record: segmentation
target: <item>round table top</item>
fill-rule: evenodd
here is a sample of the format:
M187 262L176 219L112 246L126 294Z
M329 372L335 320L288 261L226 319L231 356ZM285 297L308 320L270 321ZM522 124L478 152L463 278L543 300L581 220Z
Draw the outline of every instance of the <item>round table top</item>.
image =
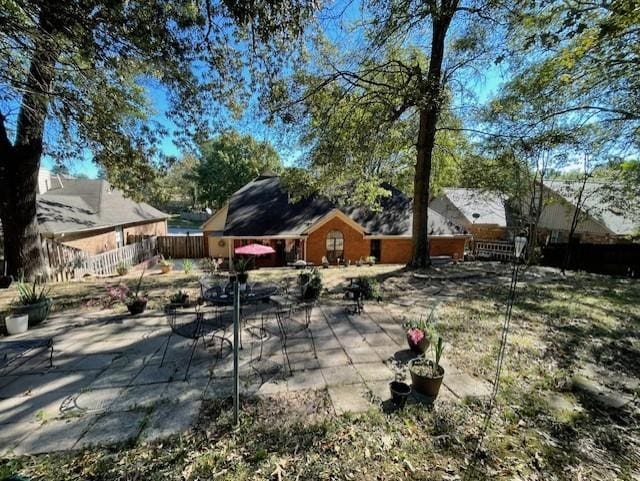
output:
M246 290L240 291L241 302L245 304L261 302L267 300L277 292L277 286L273 284L263 283L255 283L251 284L247 284ZM232 305L234 299L233 292L226 292L223 290L219 293L205 293L205 301L213 304L226 305Z

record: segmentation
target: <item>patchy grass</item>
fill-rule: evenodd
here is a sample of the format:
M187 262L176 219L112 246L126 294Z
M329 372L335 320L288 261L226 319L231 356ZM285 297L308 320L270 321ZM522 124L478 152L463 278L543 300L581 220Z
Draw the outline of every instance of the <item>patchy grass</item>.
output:
M617 378L640 379L640 287L632 280L585 274L563 277L552 274L537 277L526 273L517 295L497 405L485 443L477 459L477 470L466 479L555 479L560 480L589 479L631 480L640 477L640 415L637 408L638 388L619 386ZM150 445L135 445L0 461L0 477L16 472L35 479L90 479L94 480L153 479L263 479L444 480L465 479L487 408L479 402L408 406L403 412L385 413L377 409L358 416L333 416L326 392L244 401L241 426L231 426L229 401L205 403L196 428L185 436ZM441 302L438 328L448 343L444 356L469 374L492 380L505 306L507 279L495 277L465 287ZM433 302L431 295L439 289L434 280L417 279L399 267L376 266L322 270L326 286L333 290L349 277L368 275L379 277L385 294L415 298L426 307ZM610 374L602 382L636 397L636 402L620 410L609 410L571 388L571 376L592 363ZM196 289L197 274L172 273L166 276L150 276L147 280L153 300L159 304L177 288ZM262 269L251 274L255 280L275 280L298 274L291 270ZM104 289L104 284L87 284L75 294L87 299ZM396 291L389 293L388 286L396 286Z
M133 288L142 272L133 271L124 276L115 276L107 278L93 278L89 277L75 281L51 284L50 296L53 298L52 313L61 312L65 310L81 308L101 308L106 298L107 287L123 282ZM178 290L187 291L193 299L200 295L198 279L204 274L200 267L200 263L195 261L193 270L188 274L183 273L181 261L177 260L172 271L167 274L162 274L156 269L147 272L144 276L141 289L149 294L149 309L160 308L167 303L170 296ZM374 276L382 276L399 271L402 267L395 265L379 265L358 267L321 269L324 287L330 291L334 290L349 278L361 275ZM301 272L290 268L264 268L250 271L250 282L272 282L278 284L288 283L291 287L295 286L297 275ZM12 304L18 299L15 283L8 289L0 290L0 319L8 314ZM220 273L220 281L225 282L226 273ZM115 306L124 312L127 310L124 306Z

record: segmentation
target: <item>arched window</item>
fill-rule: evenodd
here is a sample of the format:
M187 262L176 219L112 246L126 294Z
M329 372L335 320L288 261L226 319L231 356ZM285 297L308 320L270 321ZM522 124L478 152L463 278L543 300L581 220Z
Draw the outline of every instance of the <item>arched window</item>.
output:
M326 240L326 257L330 263L335 263L338 258L343 258L344 252L344 238L342 232L336 230L328 232Z

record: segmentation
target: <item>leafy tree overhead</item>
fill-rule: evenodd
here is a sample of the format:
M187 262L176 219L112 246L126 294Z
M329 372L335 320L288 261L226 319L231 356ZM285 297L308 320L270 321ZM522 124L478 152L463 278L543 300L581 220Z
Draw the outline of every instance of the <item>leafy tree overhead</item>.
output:
M197 171L198 196L201 203L217 208L221 207L233 193L265 171L271 171L278 174L282 169L282 165L279 154L269 142L257 140L250 135L243 135L234 131L221 134L212 140L201 144L201 156Z
M386 97L393 103L393 87L399 92L403 87L403 78L395 72L381 71L377 73L376 81L357 89L352 89L344 85L333 84L308 97L303 106L307 120L302 125L302 143L308 150L303 157L300 165L312 171L312 182L305 178L291 188L303 191L313 186L328 196L347 203L374 203L387 193L379 185L385 180L409 195L413 195L413 182L416 153L415 144L418 128L417 111L411 111L397 119L389 117L389 105L380 100ZM451 130L439 130L436 135L431 182L431 190L434 195L443 187L457 184L459 166L466 154L469 146L462 132ZM302 73L297 81L305 83L305 88L312 88L320 80L315 77L306 77ZM459 125L452 112L447 111L443 115L450 126ZM390 55L407 56L407 52L391 52ZM354 185L356 189L343 189L344 184Z
M234 0L132 0L100 1L0 0L0 127L0 216L4 231L5 252L9 273L21 271L29 278L43 269L36 218L36 196L37 173L43 151L62 163L87 148L112 181L132 194L140 192L135 187L150 182L155 172L152 160L159 157L159 141L167 133L162 124L153 121L154 109L148 91L152 85L167 98L166 114L187 138L208 130L207 118L223 105L234 108L257 87L245 81L248 73L273 72L278 65L279 55L292 45L316 3L311 0L242 1Z
M275 111L280 112L283 120L298 123L301 105L308 105L316 95L329 96L330 100L320 100L321 104L330 105L332 100L336 107L329 110L327 115L350 110L341 104L343 99L357 99L358 109L354 109L355 117L343 117L357 126L359 114L365 126L353 139L329 138L329 146L361 142L363 146L361 155L337 155L322 166L331 173L326 179L331 182L336 166L343 173L350 167L357 174L364 164L375 165L376 157L367 161L366 156L373 139L383 137L387 132L394 135L405 126L414 129L413 194L412 267L427 267L430 263L428 236L428 205L431 195L432 169L437 148L437 132L445 126L447 107L452 105L454 81L457 90L466 85L461 73L478 61L489 61L487 44L499 34L498 24L490 20L498 2L443 0L416 1L406 0L371 1L359 2L358 20L349 33L355 46L339 44L335 48L322 46L322 38L306 69L308 76L294 77L289 90L287 82L277 83L272 98ZM317 115L316 123L330 122ZM339 127L330 129L340 134ZM356 130L347 128L352 135ZM370 128L377 122L377 128Z

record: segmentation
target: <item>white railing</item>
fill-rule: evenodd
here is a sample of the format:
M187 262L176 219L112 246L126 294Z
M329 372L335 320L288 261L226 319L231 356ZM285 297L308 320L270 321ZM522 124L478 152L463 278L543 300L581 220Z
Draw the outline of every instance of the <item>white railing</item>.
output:
M504 241L486 240L479 239L474 241L474 256L478 259L486 259L508 261L513 259L514 247L513 242Z
M155 254L157 247L157 238L153 236L141 240L141 241L109 251L92 256L87 259L88 265L88 270L93 274L99 276L108 276L116 274L119 265L133 266L150 258Z
M150 258L157 253L157 238L153 236L119 248L95 255L90 254L79 249L65 245L50 239L42 239L42 246L43 254L48 267L48 281L53 282L60 282L80 278L87 274L99 276L108 276L116 274L119 265L133 266Z

